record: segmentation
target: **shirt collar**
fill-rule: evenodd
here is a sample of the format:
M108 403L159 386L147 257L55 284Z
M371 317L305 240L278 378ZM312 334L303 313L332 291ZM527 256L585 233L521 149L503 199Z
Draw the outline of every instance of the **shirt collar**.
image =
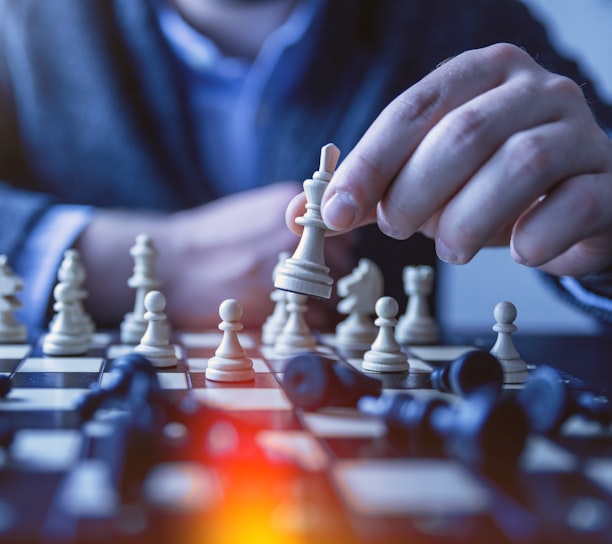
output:
M159 3L157 9L161 29L170 46L180 61L197 73L203 73L229 79L244 77L252 65L262 61L261 56L265 59L278 58L281 51L304 38L324 0L301 0L284 23L270 34L262 46L258 56L253 63L247 59L225 55L213 41L190 26L168 2Z

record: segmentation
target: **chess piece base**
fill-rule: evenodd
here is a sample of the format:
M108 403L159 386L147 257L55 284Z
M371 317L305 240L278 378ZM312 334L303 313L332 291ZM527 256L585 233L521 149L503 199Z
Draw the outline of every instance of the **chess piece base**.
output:
M156 347L144 345L139 345L133 350L136 352L150 360L153 366L160 368L165 368L172 367L177 365L177 357L173 346Z
M367 371L380 372L409 372L410 366L406 354L402 352L396 353L383 353L371 350L365 353L363 358L362 369Z

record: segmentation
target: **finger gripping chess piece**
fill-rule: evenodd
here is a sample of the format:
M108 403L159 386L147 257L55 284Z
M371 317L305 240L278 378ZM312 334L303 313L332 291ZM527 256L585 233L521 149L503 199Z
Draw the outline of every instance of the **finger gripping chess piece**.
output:
M166 300L163 294L159 291L150 291L146 296L144 300L144 305L146 310L144 317L148 324L145 332L140 341L139 345L135 347L134 351L148 358L155 367L172 367L177 365L177 359L174 347L170 344L169 329L164 311L166 306Z
M378 334L369 351L364 354L362 366L363 370L378 372L408 372L409 366L407 355L402 350L394 335L394 329L397 322L395 318L399 308L396 300L391 297L382 297L377 302L375 308L377 316L375 323L379 328Z
M475 390L485 386L492 386L500 393L502 389L504 376L502 367L497 358L485 351L473 350L462 355L447 365L434 369L430 375L430 379L434 388L442 392L452 393L464 396Z
M246 356L246 352L240 343L237 333L244 327L240 321L242 314L242 308L238 301L230 298L222 302L219 308L219 315L222 320L218 328L223 331L222 340L213 357L208 360L206 372L206 379L213 381L226 382L240 382L253 380L255 376L252 360Z
M399 319L396 331L396 339L402 344L431 344L438 341L439 335L438 327L429 310L427 297L431 294L434 284L434 269L430 266L411 266L405 267L403 273L404 289L409 298L405 314Z
M485 387L480 389L455 405L450 405L445 400L438 398L418 400L409 394L402 393L378 398L364 397L357 403L360 411L383 418L388 426L391 439L404 441L408 439L418 449L436 452L443 451L467 464L491 471L499 468L508 470L516 464L526 442L528 427L526 416L517 402L509 397L500 397L496 391Z
M505 301L497 304L494 309L494 317L497 323L493 326L493 330L498 333L497 339L490 351L500 362L504 371L504 383L523 383L527 381L528 377L528 371L526 363L521 358L513 343L511 335L518 329L514 324L517 314L516 306L509 302Z
M364 396L379 396L382 390L382 382L357 371L345 363L327 358L317 354L309 353L294 355L287 362L283 370L283 383L285 392L293 404L306 410L315 410L328 406L355 407L359 399Z
M558 371L551 367L543 365L533 372L528 381L520 392L518 398L524 408L533 431L548 434L555 434L570 415L579 414L588 420L597 422L605 426L612 424L612 407L607 398L586 390L576 391L566 382Z
M312 178L304 181L303 186L306 199L306 212L303 217L299 217L294 221L303 227L301 239L293 255L279 268L274 284L276 288L315 297L328 299L331 297L333 281L329 275L329 270L324 261L324 239L326 228L321 215L321 202L323 194L334 172L340 153L339 149L333 144L327 144L322 148L319 170L313 174Z

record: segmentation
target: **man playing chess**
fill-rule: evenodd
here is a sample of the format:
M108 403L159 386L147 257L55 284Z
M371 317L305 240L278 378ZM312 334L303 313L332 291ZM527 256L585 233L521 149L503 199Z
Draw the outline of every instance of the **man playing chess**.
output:
M283 210L300 187L293 181L307 178L322 144L333 141L346 155L325 197L323 216L329 226L344 231L375 219L384 233L410 242L395 242L372 229L328 242L328 266L339 277L352 268L352 257L369 256L384 269L387 293L401 292L402 266L433 261L432 245L410 236L418 230L435 239L438 256L447 261L464 263L482 246L509 242L515 259L563 277L599 272L610 264L612 145L593 117L611 126L612 114L598 102L588 79L549 45L543 29L522 5L516 1L423 2L300 0L228 1L214 0L50 2L4 0L0 4L0 199L0 248L26 282L23 299L28 325L43 326L62 251L75 242L87 269L91 316L102 325L116 325L129 307L130 246L138 232L149 232L160 248L159 274L167 296L169 319L178 327L214 326L219 300L232 297L242 301L246 327L261 323L268 313L269 280L279 252L292 250L296 240L283 225ZM557 280L574 293L590 284ZM600 316L610 316L600 304Z

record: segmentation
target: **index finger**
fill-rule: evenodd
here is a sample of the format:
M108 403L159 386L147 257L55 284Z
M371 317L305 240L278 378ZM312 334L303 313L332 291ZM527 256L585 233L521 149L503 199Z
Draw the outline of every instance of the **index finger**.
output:
M517 63L516 47L504 43L482 49L467 51L445 63L394 99L380 114L336 171L326 190L322 202L322 214L327 227L336 230L348 230L375 219L377 205L398 173L427 133L443 116L465 102L503 83L509 72Z

